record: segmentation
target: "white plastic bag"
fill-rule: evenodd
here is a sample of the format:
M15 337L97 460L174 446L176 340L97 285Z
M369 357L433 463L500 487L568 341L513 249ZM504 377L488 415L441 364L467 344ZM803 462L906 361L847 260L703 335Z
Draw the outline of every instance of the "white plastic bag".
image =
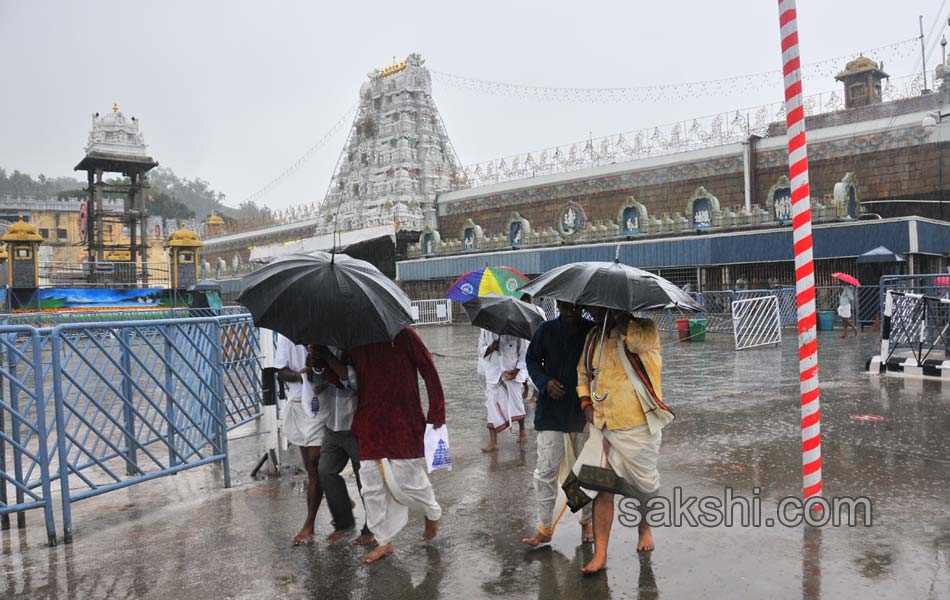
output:
M431 424L427 424L424 435L425 455L426 464L428 472L439 469L446 469L451 470L452 466L449 444L447 426L444 425L435 430Z

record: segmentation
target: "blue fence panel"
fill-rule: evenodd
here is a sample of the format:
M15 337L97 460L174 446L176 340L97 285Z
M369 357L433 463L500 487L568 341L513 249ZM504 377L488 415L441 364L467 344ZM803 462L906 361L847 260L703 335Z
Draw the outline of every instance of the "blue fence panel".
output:
M64 539L71 541L71 502L196 466L220 461L224 463L225 487L230 486L227 451L227 429L222 368L222 329L215 318L59 325L52 330L53 383L55 388L57 462L63 501Z
M217 321L221 328L223 378L225 387L224 393L226 414L229 428L234 428L261 416L261 373L259 359L260 342L258 330L254 326L249 314L221 317Z
M26 527L24 510L42 507L49 543L55 546L56 538L52 507L50 476L51 465L48 441L48 414L49 396L44 385L49 368L43 361L44 353L49 349L35 329L21 326L0 327L0 422L0 522L3 529L10 529L9 515L16 511L18 528Z
M106 322L76 322L40 329L27 325L0 325L0 522L5 530L10 527L10 514L16 513L18 527L25 527L24 510L43 508L50 545L56 542L51 495L52 483L60 486L65 541L72 541L71 502L204 464L222 462L224 485L230 487L227 431L260 416L260 382L258 333L247 313L235 310L230 316L162 319L151 313L143 320L129 320L125 312L117 320ZM45 314L29 317L54 320L61 316Z

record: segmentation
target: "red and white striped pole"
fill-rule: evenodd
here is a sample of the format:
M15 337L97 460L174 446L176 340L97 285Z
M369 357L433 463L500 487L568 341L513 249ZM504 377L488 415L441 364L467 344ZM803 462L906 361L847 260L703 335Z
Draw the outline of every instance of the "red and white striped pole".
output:
M796 7L796 0L778 0L786 108L787 134L790 173L798 324L803 474L803 499L820 495L822 490L819 395L815 291L809 181Z

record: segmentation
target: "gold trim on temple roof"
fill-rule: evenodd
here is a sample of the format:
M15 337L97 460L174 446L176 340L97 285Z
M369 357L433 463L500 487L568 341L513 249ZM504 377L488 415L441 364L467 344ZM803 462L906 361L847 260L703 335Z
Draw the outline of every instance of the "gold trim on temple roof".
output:
M384 68L381 70L380 75L382 77L387 77L394 74L404 70L408 67L408 61L405 60L400 62Z

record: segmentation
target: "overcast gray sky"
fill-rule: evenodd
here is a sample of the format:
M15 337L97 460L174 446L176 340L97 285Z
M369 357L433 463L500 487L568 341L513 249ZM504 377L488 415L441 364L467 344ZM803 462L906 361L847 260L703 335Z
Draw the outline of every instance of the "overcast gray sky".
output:
M32 1L0 0L0 166L48 176L69 174L82 155L93 112L109 110L115 100L126 114L138 117L153 157L182 176L205 178L234 205L283 171L314 143L353 105L367 73L411 52L421 52L430 68L458 75L505 82L564 87L622 87L701 80L779 69L780 61L776 2L762 0L579 2L326 2ZM772 88L654 102L622 104L545 104L460 90L435 81L433 93L454 145L465 164L582 139L781 100L780 78ZM809 63L916 37L918 13L925 15L925 28L950 9L946 0L799 0L802 62ZM322 199L346 135L345 126L297 172L261 200L274 208ZM893 77L910 74L917 56L906 56L884 65ZM828 77L805 80L805 94L836 89L839 84Z

